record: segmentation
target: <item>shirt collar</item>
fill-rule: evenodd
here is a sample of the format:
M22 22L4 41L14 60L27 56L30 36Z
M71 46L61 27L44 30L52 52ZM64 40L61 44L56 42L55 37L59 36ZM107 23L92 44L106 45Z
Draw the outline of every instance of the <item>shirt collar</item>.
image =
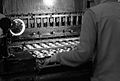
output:
M101 0L101 3L108 2L117 2L117 0Z

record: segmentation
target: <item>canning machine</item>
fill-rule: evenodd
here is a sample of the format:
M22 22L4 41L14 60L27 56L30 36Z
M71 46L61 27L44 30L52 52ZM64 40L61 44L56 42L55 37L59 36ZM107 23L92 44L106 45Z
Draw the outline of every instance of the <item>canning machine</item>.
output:
M51 64L47 65L44 65L44 61L48 58L49 58L53 55L64 52L70 52L70 51L75 49L78 44L80 43L79 38L80 40L81 22L82 16L86 7L85 5L87 4L87 0L60 0L50 0L54 2L50 2L47 0L36 0L33 2L31 1L29 5L31 5L32 6L24 6L29 4L28 3L27 0L20 0L17 4L16 0L6 0L4 2L3 11L6 15L6 16L12 20L11 26L9 30L9 37L7 37L7 56L2 55L4 59L2 63L4 65L1 71L6 74L22 72L28 71L29 72L33 70L38 70L39 75L46 73L48 73L48 69L50 70L52 67L52 71L49 72L55 73L55 69L57 73L63 72L60 76L65 74L66 77L65 71L66 72L67 70L67 76L72 70L73 76L82 76L76 72L80 71L84 75L89 74L89 69L85 69L86 67L88 68L88 66L82 67L81 66L79 70L77 69L63 66L58 63ZM39 78L37 75L37 77L33 79L41 79L41 81L42 81L43 78ZM10 80L13 81L19 81L16 79L14 80ZM45 72L42 72L42 69L44 69ZM50 76L52 75L53 76L55 74L49 74ZM16 2L14 5L11 3ZM47 1L48 2L50 3L48 5ZM9 6L11 6L11 10L10 8ZM24 2L24 5L22 3ZM11 2L10 4L8 3ZM67 3L69 2L70 4ZM89 65L91 64L86 64ZM76 70L78 71L73 71Z

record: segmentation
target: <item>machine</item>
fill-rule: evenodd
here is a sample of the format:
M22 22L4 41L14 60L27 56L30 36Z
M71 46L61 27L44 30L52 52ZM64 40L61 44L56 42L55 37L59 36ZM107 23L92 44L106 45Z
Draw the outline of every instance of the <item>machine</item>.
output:
M80 80L88 80L88 79L90 75L89 73L90 69L90 63L86 63L82 65L78 68L72 68L67 66L63 66L58 63L51 64L47 65L44 65L44 61L48 58L55 54L57 54L63 52L70 52L70 51L75 49L80 42L79 39L80 39L81 23L82 16L86 7L85 6L87 2L87 0L64 0L66 1L60 0L51 0L51 3L47 0L36 0L33 2L30 0L28 4L27 0L26 1L20 0L13 5L14 1L16 0L5 0L4 3L3 10L7 17L11 19L12 21L10 31L10 35L7 39L8 43L7 48L8 52L6 57L3 54L4 59L2 63L3 67L1 71L2 75L17 74L15 73L19 74L28 72L30 74L24 75L26 78L21 75L18 76L13 78L10 77L10 81L19 81L17 80L23 81L29 78L30 78L30 81L38 80L43 81L53 80L58 81L57 79L63 77L62 75L65 75L64 80L67 81L66 77L68 78L67 74L72 73L71 78L74 81L76 77L76 80L81 77L82 79ZM7 80L9 77L4 75L3 79ZM29 72L33 72L32 75ZM70 2L70 4L67 3ZM27 5L26 7L24 6Z

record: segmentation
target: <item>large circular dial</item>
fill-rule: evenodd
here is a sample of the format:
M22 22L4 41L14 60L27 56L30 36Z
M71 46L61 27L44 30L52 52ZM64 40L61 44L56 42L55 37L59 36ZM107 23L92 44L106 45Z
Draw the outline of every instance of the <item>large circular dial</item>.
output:
M18 36L22 34L25 30L25 24L23 20L19 19L14 19L12 24L11 25L10 33L14 36Z

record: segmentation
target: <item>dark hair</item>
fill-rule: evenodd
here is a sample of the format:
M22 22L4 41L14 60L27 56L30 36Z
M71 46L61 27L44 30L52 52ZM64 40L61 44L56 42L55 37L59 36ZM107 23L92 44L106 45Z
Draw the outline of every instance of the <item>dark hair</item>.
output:
M0 26L3 30L3 34L6 34L11 26L11 20L9 18L5 17L5 18L0 19Z

